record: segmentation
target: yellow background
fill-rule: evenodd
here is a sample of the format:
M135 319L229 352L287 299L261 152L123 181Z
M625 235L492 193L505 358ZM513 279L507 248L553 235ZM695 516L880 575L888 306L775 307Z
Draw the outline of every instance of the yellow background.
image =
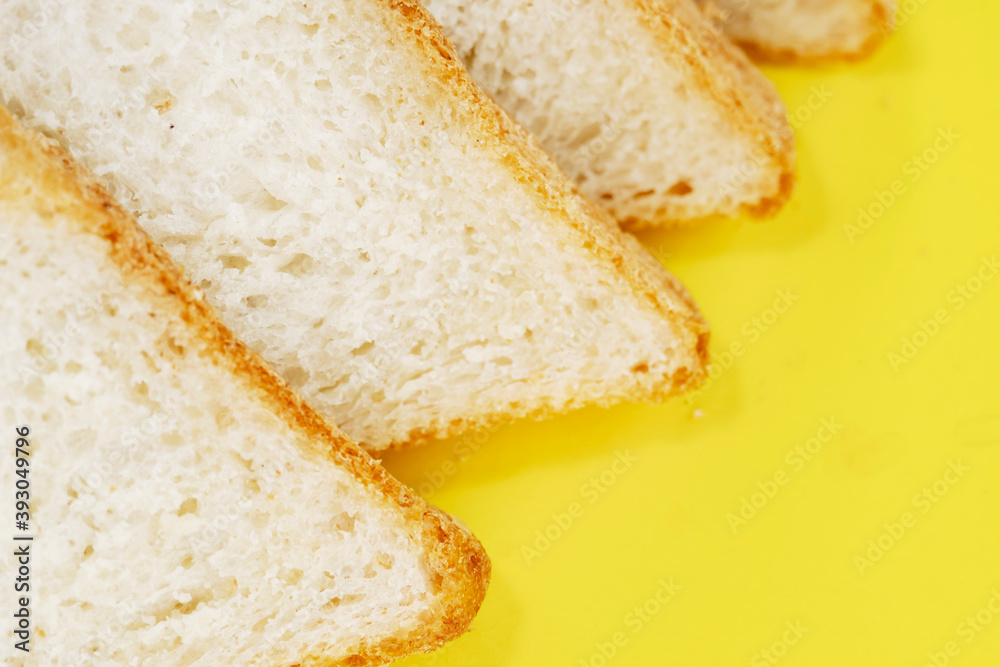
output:
M799 180L793 200L774 221L723 220L641 238L689 286L712 325L716 377L705 390L665 405L594 409L539 423L518 423L466 442L462 438L385 457L390 471L469 524L492 556L494 576L485 604L468 634L438 653L402 661L407 666L598 666L863 665L920 667L934 662L964 667L1000 665L1000 615L987 611L1000 577L1000 274L962 304L955 289L976 277L984 259L1000 255L1000 5L992 0L905 0L900 30L872 58L862 63L821 68L767 68L797 122ZM898 179L901 193L853 244L845 228ZM576 501L583 513L529 564L523 550ZM580 488L626 451L638 460L597 496ZM797 465L794 451L816 436L824 418L842 426L810 461ZM642 623L629 611L648 602L671 578L680 590ZM950 128L958 136L924 171L913 161ZM761 485L775 493L744 525L730 526L744 499L761 504ZM902 354L904 337L923 344L912 359L894 369L889 353ZM780 289L799 298L782 314L768 313ZM722 369L722 352L740 341L744 353ZM945 321L931 337L917 334L929 323L943 309ZM598 657L619 631L624 641L610 660ZM880 539L887 548L870 566L860 561ZM766 483L783 471L788 481L775 490ZM968 468L960 477L948 471L951 464ZM990 624L970 626L977 613ZM893 526L909 511L909 526ZM926 486L936 501L919 498ZM799 638L785 631L799 623Z

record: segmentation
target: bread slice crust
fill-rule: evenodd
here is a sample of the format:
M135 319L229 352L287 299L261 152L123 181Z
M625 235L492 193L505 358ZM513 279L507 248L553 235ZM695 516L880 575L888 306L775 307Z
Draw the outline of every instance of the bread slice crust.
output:
M516 0L477 0L467 12L458 0L431 1L427 6L440 17L476 77L519 114L529 129L535 129L560 163L579 178L587 194L604 205L626 230L696 223L722 215L746 214L758 218L771 217L788 199L795 183L794 141L782 100L772 85L700 10L691 0L595 0L579 8L583 17L561 18L565 13L556 2L529 3ZM697 138L710 138L725 142L725 167L699 168ZM635 113L672 115L674 103L684 115L653 130L634 128ZM694 203L689 197L677 196L666 188L672 178L684 190L692 169L703 193ZM592 42L608 29L609 64L586 51L581 30ZM536 78L563 78L568 82L556 94L537 87ZM490 56L515 42L522 52L495 64ZM627 178L614 174L632 161L646 169ZM649 75L623 75L621 70L631 66L641 70L641 63L652 63ZM664 81L677 81L683 96L663 98L658 94L672 86ZM556 71L558 51L562 51L572 71L564 76ZM556 37L550 41L541 23L550 12ZM671 133L676 133L685 152L673 158ZM577 135L593 132L595 127L602 127L608 136L583 140ZM511 18L507 29L496 28L496 19ZM708 120L694 128L688 124L694 116ZM578 88L579 104L566 102ZM640 196L652 204L637 206Z
M773 194L754 203L743 204L742 211L750 216L763 219L775 215L791 197L796 180L794 135L784 116L773 114L774 107L784 108L783 102L775 89L762 80L758 71L731 41L705 21L698 8L687 0L624 0L631 4L667 52L680 56L673 61L685 67L689 77L723 109L728 120L742 135L754 137L764 160L774 165L779 173L777 187ZM714 67L713 60L721 57L732 66L725 69ZM648 226L649 221L625 221L631 227Z
M454 420L441 428L412 430L407 439L393 443L390 449L398 449L456 435L464 431L487 428L519 418L543 419L582 405L608 406L619 400L660 401L695 388L705 379L709 357L709 326L687 289L631 236L621 232L611 215L582 194L573 182L540 146L538 142L469 77L453 45L444 34L439 24L422 5L414 0L389 0L385 24L413 51L418 62L424 63L427 76L440 83L449 96L443 103L470 111L482 145L501 154L511 177L528 186L540 208L557 213L565 223L564 241L583 246L604 269L623 278L649 311L667 320L682 334L681 347L693 352L695 363L673 375L660 378L652 391L637 390L626 382L617 387L608 387L604 400L569 406L543 405L529 411L512 408L506 413L489 412Z
M840 62L858 62L871 56L887 39L891 33L894 25L894 12L895 6L893 0L853 0L856 4L863 5L861 24L864 37L858 48L847 48L842 44L829 45L825 46L813 45L807 48L778 45L760 38L732 35L733 41L755 61L780 65L806 65L815 66Z
M427 557L426 567L438 591L431 609L432 622L421 629L421 637L387 637L372 643L362 642L344 657L302 656L298 666L353 666L382 665L412 653L432 651L465 632L481 605L490 580L491 563L480 542L457 520L431 505L388 474L382 467L313 409L259 356L235 337L159 245L152 240L95 179L74 163L55 142L24 128L0 106L0 153L7 165L0 173L0 199L33 209L43 218L59 214L79 225L79 232L103 239L109 244L112 261L121 269L122 280L161 297L166 296L173 307L164 315L182 320L210 354L212 363L230 372L243 388L285 422L311 448L310 455L325 457L346 470L384 504L403 514Z

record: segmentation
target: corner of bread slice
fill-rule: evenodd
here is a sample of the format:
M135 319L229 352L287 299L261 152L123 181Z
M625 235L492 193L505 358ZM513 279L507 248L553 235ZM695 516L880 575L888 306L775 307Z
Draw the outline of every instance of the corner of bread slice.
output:
M661 401L697 388L708 374L710 327L687 288L632 235L624 232L610 213L582 194L543 150L534 138L498 107L494 107L497 133L510 139L512 145L522 147L521 159L511 167L516 177L527 184L533 184L542 206L562 205L554 214L562 221L561 234L567 247L581 248L608 276L607 281L636 305L635 316L653 322L662 337L651 341L651 346L668 352L669 363L660 366L657 372L641 361L632 368L630 375L622 385L605 387L603 396L592 397L590 404L609 406L620 401Z
M521 418L543 419L569 410L589 406L606 407L624 401L646 402L661 401L699 386L707 375L709 327L687 289L632 236L623 232L613 217L579 190L532 136L468 78L451 43L445 38L435 20L418 3L400 0L391 4L399 11L388 18L411 48L416 49L430 77L453 84L441 89L453 98L441 102L471 110L478 144L499 157L498 168L506 171L533 203L538 216L536 224L545 228L566 255L581 258L595 276L594 282L607 286L602 297L619 304L628 317L607 319L607 326L623 333L643 329L644 337L634 342L635 356L627 373L578 379L577 383L548 395L515 400L464 413L462 417L434 422L372 449L398 449ZM611 342L618 352L627 345L622 339Z
M862 22L860 46L842 54L843 59L850 61L858 61L869 57L891 36L895 29L895 19L896 5L895 0L870 0L870 4L865 2L865 10L862 14Z
M391 635L363 641L346 655L334 658L318 654L305 656L300 662L301 667L363 667L387 664L412 654L432 652L468 632L484 600L491 578L491 562L481 543L461 521L421 499L412 491L379 468L373 476L386 498L408 512L416 543L423 552L425 571L431 593L427 606L420 614L416 624ZM362 471L369 470L375 465L367 454L352 445L349 456L355 456Z
M772 83L733 46L691 0L628 0L582 3L570 13L554 12L544 3L525 3L514 0L482 0L471 6L458 0L428 0L428 5L460 49L473 78L499 100L532 133L588 197L603 206L624 228L666 227L744 213L760 218L772 214L788 200L794 181L794 139L783 104Z
M29 366L30 390L13 392L9 409L39 434L31 476L48 495L32 517L46 544L33 563L36 580L50 591L33 608L34 652L45 665L175 664L380 665L412 653L431 651L466 631L484 599L492 566L482 546L464 526L408 490L302 400L263 360L234 337L167 255L101 187L50 140L24 129L0 106L0 232L9 237L2 263L14 265L0 279L6 294L0 310L14 334L0 343L0 368L17 382L18 371ZM86 320L63 337L55 354L30 359L31 341L76 313L86 313ZM111 621L129 629L126 635L105 635Z
M730 30L730 37L756 62L780 65L816 66L840 62L856 62L867 58L887 40L895 29L895 0L830 0L825 3L768 7L748 6L737 11L751 19L745 27ZM812 34L796 34L792 25L810 25ZM776 23L789 26L785 29L771 31L764 27Z
M427 622L415 639L411 640L411 647L400 654L432 651L463 634L468 630L484 599L491 575L491 563L482 545L460 520L421 500L414 498L422 507L422 523L421 542L427 555L429 577L436 591L433 605L427 613Z
M717 212L729 215L744 213L757 218L773 216L790 199L795 183L795 138L789 122L785 105L773 83L691 2L662 2L655 0L632 0L677 65L683 67L707 97L714 101L725 122L734 132L731 140L743 146L744 155L740 163L717 184L724 203L717 207ZM641 227L658 221L632 220L631 227Z
M420 551L429 594L425 606L411 624L389 635L364 640L345 654L336 658L314 653L303 657L296 667L363 667L387 664L412 654L432 652L469 631L486 595L491 578L492 564L482 544L462 521L432 505L393 477L370 455L353 443L315 411L279 376L263 363L255 353L245 350L266 374L266 379L254 381L261 386L272 386L266 397L309 437L309 441L320 454L328 457L366 483L392 512L402 513L414 545Z

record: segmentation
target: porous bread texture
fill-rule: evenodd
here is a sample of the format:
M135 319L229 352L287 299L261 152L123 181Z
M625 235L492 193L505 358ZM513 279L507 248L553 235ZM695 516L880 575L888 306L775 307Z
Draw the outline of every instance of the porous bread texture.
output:
M426 5L441 23L475 81L522 123L592 199L600 203L626 226L668 225L715 215L768 214L780 207L790 194L794 178L794 142L783 103L771 83L703 17L690 0L427 0Z
M782 62L792 61L815 62L842 59L857 59L868 55L893 31L895 0L699 0L727 34L756 58Z
M376 450L520 417L538 417L584 405L662 399L702 380L707 351L707 326L683 287L638 244L577 193L537 146L473 85L434 22L416 2L361 0L318 3L127 0L112 4L90 0L65 4L46 18L45 29L23 34L35 6L23 0L0 0L0 97L30 126L58 139L109 186L200 287L230 327L351 437Z
M8 664L83 667L117 665L380 665L409 653L431 649L464 631L481 603L489 577L489 561L478 542L449 517L417 498L314 412L257 356L239 343L145 233L51 143L22 129L0 108L0 375L0 420L13 447L15 426L30 425L31 591L33 637L30 655L17 652ZM13 455L0 472L4 488L14 489ZM14 572L13 549L3 549L2 569Z

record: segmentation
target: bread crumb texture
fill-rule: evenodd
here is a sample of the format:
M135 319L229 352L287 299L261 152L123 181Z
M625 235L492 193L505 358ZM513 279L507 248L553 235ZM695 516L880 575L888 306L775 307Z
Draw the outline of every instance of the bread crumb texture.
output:
M581 189L628 227L663 226L717 215L768 214L780 207L789 196L794 180L794 142L783 103L773 85L687 0L599 0L569 3L556 0L428 0L427 6L441 23L475 80L531 131L565 171L579 181Z
M33 642L29 658L11 657L6 664L85 667L121 665L376 665L415 651L429 650L464 631L481 603L489 577L489 561L476 540L449 517L422 502L308 407L259 357L239 343L145 233L53 143L22 129L0 108L0 376L0 422L31 427L32 603ZM14 468L2 466L2 487L14 488ZM0 569L14 572L13 550L4 549Z
M471 82L436 25L416 2L361 0L322 3L123 0L66 2L46 15L45 30L28 30L38 16L35 2L2 0L5 19L0 25L0 99L27 125L57 140L109 189L186 272L231 329L352 438L376 450L519 417L538 417L584 405L660 399L697 383L703 375L708 329L686 291L636 241L621 234L604 214L577 195L560 171Z

